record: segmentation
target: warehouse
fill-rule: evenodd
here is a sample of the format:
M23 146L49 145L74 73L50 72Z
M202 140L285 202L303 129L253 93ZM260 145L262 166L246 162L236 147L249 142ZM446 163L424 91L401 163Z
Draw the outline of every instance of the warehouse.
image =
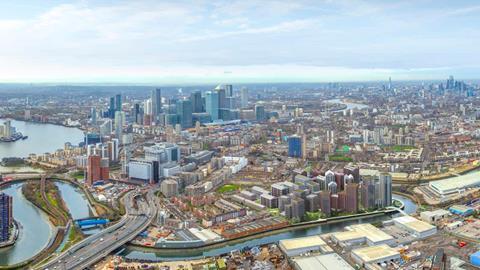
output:
M347 231L333 233L331 236L332 241L337 244L340 244L344 246L348 246L361 245L365 243L370 246L383 244L394 245L395 243L394 238L381 230L370 224L359 224L346 227Z
M449 216L450 212L446 210L442 209L438 209L434 211L425 211L420 213L420 216L422 220L431 224L436 223L436 222L445 218Z
M467 188L480 186L480 172L471 173L455 177L442 180L434 181L429 182L429 187L441 196L449 195L455 193L459 193L463 191Z
M409 232L414 235L414 236L419 238L423 238L436 234L437 230L436 227L425 222L417 219L410 216L401 216L403 217L394 218L393 221L396 226L401 228Z
M354 270L354 268L348 264L345 260L335 253L328 254L314 256L304 257L296 257L292 259L294 270L328 270L332 269L339 270Z
M330 253L334 252L321 238L317 235L313 236L298 238L282 240L279 241L279 246L282 251L289 257L297 256L303 254L310 252Z
M354 261L362 266L369 263L376 264L387 263L392 261L396 261L400 259L400 253L396 250L384 244L384 245L366 247L353 250L351 254Z

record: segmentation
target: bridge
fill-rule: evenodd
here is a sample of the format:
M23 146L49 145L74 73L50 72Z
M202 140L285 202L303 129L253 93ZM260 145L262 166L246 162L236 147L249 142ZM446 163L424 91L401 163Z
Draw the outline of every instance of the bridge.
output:
M108 219L98 218L86 218L88 219L83 219L75 220L76 223L80 228L88 226L106 225L107 224L110 222Z
M55 257L49 262L36 269L40 269L44 270L51 269L85 269L103 258L115 250L134 239L135 237L146 229L154 219L156 214L156 206L149 203L155 201L155 196L151 189L147 194L147 200L137 200L134 198L139 196L137 192L131 191L124 196L123 201L125 205L126 213L119 222L79 242L64 252ZM134 208L135 203L139 209Z

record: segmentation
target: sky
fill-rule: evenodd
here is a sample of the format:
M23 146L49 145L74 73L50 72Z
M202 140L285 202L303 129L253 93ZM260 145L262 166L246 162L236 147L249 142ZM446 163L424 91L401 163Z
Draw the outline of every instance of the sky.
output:
M277 82L317 82L389 80L429 80L444 79L450 74L462 79L478 79L480 74L480 1L407 0L403 1L321 0L238 0L224 1L210 0L184 1L180 0L126 1L103 0L99 1L16 0L12 1L0 1L0 82L40 82L163 83L167 84Z

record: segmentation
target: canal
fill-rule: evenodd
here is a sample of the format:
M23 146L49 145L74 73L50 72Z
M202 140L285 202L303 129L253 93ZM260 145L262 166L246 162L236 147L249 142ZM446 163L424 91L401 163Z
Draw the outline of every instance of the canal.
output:
M23 195L21 189L23 183L17 183L1 189L0 191L5 193L13 197L13 216L21 225L21 229L20 234L14 246L2 249L0 249L0 266L5 265L10 265L19 263L32 257L43 249L48 243L53 233L53 227L49 222L47 216L39 209L28 201ZM63 199L73 218L76 219L90 217L92 213L86 195L77 187L68 183L60 181L55 182L61 193Z
M258 238L224 246L219 248L214 248L187 252L182 250L175 254L163 252L159 250L156 251L138 248L129 246L119 254L129 259L157 261L188 260L211 256L216 256L227 253L233 250L241 249L245 247L251 247L275 243L283 239L289 239L326 233L334 231L343 230L344 227L349 225L363 223L371 223L384 221L390 219L391 217L387 215L370 217L327 224L322 224L315 227L298 229L267 236L261 236ZM400 195L393 195L393 198L402 201L405 205L405 212L410 214L416 211L416 204L408 198Z

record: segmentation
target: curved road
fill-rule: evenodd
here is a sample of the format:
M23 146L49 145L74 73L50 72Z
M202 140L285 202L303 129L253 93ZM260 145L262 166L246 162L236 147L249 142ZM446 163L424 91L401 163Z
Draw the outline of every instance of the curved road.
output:
M45 270L50 269L85 269L103 258L119 247L134 239L136 236L146 229L153 220L155 216L156 210L155 204L151 205L149 202L154 202L154 196L152 191L147 193L147 201L139 197L140 193L133 191L125 195L123 199L126 210L126 215L116 224L98 233L87 238L76 244L63 253L54 258L49 262L37 269L41 269Z

